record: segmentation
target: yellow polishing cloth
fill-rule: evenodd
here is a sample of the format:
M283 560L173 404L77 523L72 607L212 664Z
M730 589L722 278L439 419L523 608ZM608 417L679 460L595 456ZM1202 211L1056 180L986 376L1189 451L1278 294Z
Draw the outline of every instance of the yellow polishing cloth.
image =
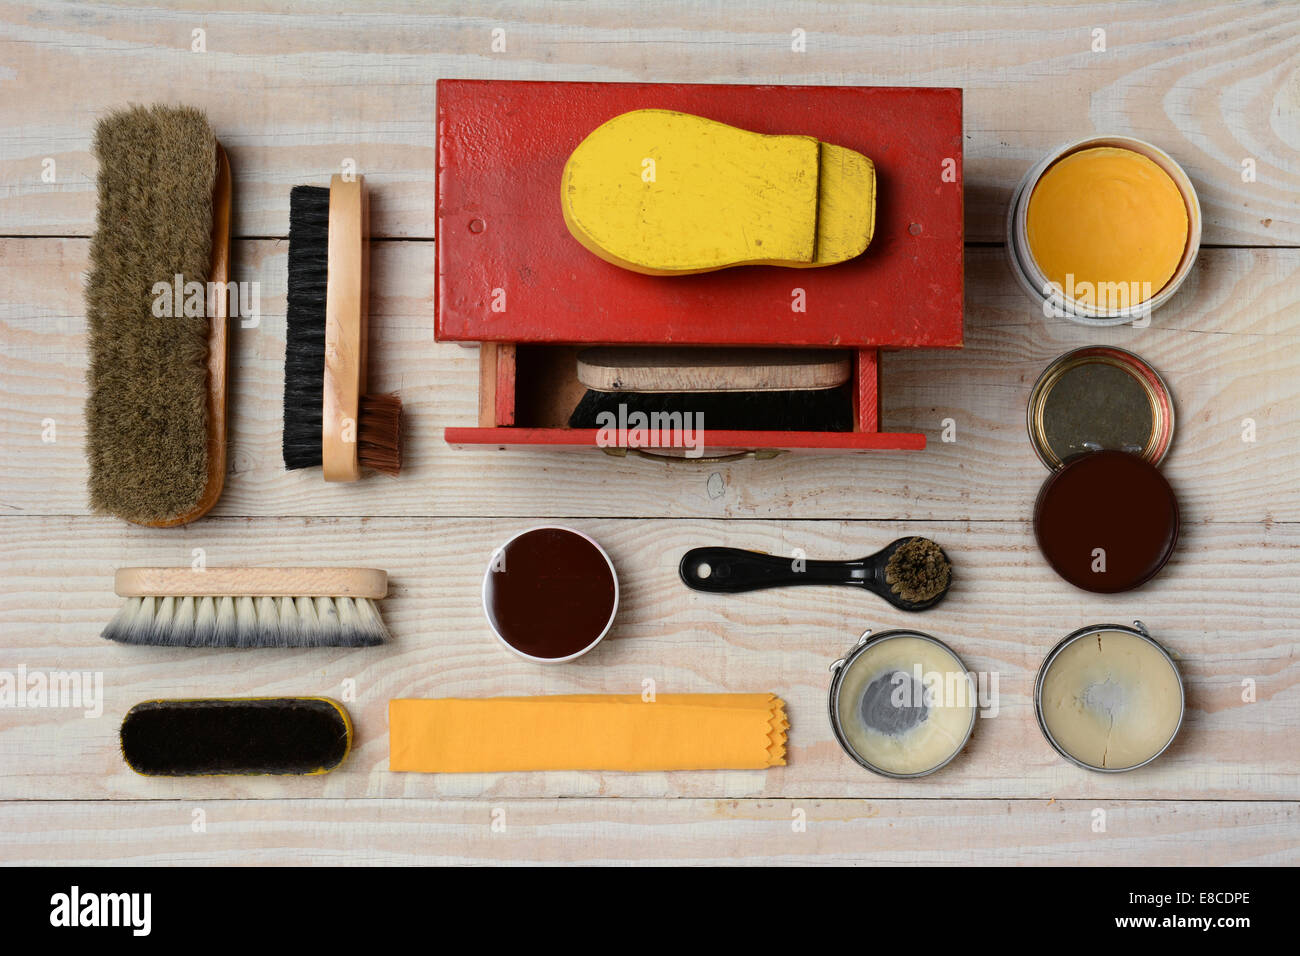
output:
M714 769L759 769L784 765L787 724L784 701L772 694L668 694L649 702L636 695L586 695L469 699L397 699L389 701L390 770L441 773L566 770L643 771Z

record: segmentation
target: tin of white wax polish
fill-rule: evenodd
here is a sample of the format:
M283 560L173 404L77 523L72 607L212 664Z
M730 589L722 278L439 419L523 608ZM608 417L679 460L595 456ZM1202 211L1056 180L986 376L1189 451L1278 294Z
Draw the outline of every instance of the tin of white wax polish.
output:
M942 641L918 631L899 629L863 634L849 656L830 665L834 676L828 694L829 716L836 739L847 754L861 766L883 776L906 779L930 775L948 764L963 750L971 737L978 708L975 684L961 659Z
M1150 635L1141 620L1131 626L1103 624L1081 628L1060 641L1045 658L1035 681L1034 702L1039 727L1050 746L1069 762L1088 770L1107 773L1127 772L1148 765L1167 751L1182 727L1185 713L1185 691L1180 671L1170 653Z
M1011 270L1021 288L1046 310L1081 325L1099 327L1122 325L1146 315L1168 302L1177 292L1189 275L1199 251L1202 232L1202 219L1198 196L1188 175L1172 157L1154 145L1132 137L1103 135L1083 139L1058 147L1029 169L1013 193L1006 220L1006 252ZM1034 260L1028 240L1028 215L1029 201L1038 182L1050 167L1070 154L1097 147L1113 147L1132 151L1150 159L1171 178L1184 200L1188 219L1188 235L1182 257L1172 277L1151 299L1125 308L1105 309L1055 294L1047 277Z

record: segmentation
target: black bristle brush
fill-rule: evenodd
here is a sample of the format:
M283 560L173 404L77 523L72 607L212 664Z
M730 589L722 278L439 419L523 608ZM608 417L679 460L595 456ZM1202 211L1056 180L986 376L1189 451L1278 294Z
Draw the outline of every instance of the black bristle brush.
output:
M571 414L568 427L593 429L602 427L602 415L612 416L609 420L618 421L621 410L624 415L639 412L652 416L661 413L671 415L688 413L714 430L751 430L844 432L853 430L852 398L848 386L833 389L778 392L764 391L742 392L679 392L667 393L586 391Z
M320 697L293 697L285 698L230 698L151 700L134 705L122 721L119 740L124 760L133 771L146 776L187 776L273 774L321 774L333 770L345 760L351 748L353 729L346 708L331 699Z
M290 198L284 409L282 448L286 470L321 467L325 481L356 481L363 466L388 474L397 474L401 467L400 431L401 405L399 396L366 394L368 295L368 201L363 177L334 175L330 187L294 186Z

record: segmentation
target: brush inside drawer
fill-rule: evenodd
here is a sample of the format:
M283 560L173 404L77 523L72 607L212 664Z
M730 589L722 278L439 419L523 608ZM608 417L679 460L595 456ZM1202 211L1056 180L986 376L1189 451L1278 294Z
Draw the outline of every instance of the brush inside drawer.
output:
M842 432L853 431L852 353L845 350L747 348L694 347L600 347L581 350L577 356L577 377L584 390L567 423L572 428L598 428L638 421L676 423L699 428Z
M852 351L683 348L597 348L521 345L514 347L514 412L504 416L509 424L526 427L595 429L612 422L635 420L637 413L662 421L684 422L693 427L739 430L854 431L853 355ZM498 345L496 357L485 356L495 371L499 399L509 372ZM494 413L502 411L499 400L493 402Z
M908 449L924 447L924 436L910 433L888 434L878 432L877 350L661 348L609 348L585 346L482 343L480 355L480 415L478 428L447 428L446 437L450 444L553 445L679 449L694 439L733 449Z
M523 446L598 447L609 454L624 455L630 450L669 457L716 459L754 452L760 459L784 451L920 450L927 446L924 433L879 431L879 354L875 349L835 350L841 369L848 357L848 377L839 384L824 379L822 389L789 389L788 382L770 381L768 391L685 393L685 405L672 409L650 405L664 396L683 393L625 392L619 386L632 382L644 388L643 378L606 377L601 383L607 391L587 388L595 375L608 375L608 366L591 346L483 342L480 348L478 427L445 429L446 443L455 446ZM824 403L827 419L803 422L801 428L774 428L760 417L754 398L767 394L765 401L802 393ZM575 426L575 412L595 394L607 407L588 408L589 418ZM705 401L723 403L713 408ZM669 384L681 385L669 375ZM716 369L716 362L702 367Z

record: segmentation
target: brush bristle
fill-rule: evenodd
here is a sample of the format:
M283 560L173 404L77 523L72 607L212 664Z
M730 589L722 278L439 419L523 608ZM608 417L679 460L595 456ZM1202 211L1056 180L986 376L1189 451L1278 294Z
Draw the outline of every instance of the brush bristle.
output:
M314 698L249 698L245 699L200 699L147 701L133 706L122 721L119 739L124 760L136 772L145 775L178 776L225 774L308 774L326 772L340 766L350 751L352 735L348 719L335 702Z
M398 475L401 469L401 416L402 406L400 397L394 394L368 395L361 396L360 403L358 438L358 455L361 465L388 475Z
M932 600L947 590L951 576L951 566L940 546L927 538L915 537L900 545L888 559L885 572L885 579L892 592L907 602L922 603Z
M154 291L156 282L173 291L177 275L183 283L207 283L211 267L213 191L217 176L217 141L203 113L193 108L135 107L107 115L97 124L93 148L98 161L96 231L90 245L90 270L86 287L89 361L85 432L92 508L141 524L170 521L192 512L209 489L208 356L210 325L205 304L198 315L186 314L186 300L168 303Z
M620 420L620 406L625 406L627 414L641 412L647 415L669 415L689 413L705 429L730 430L851 431L853 427L853 410L850 385L827 389L739 392L688 392L656 393L587 391L570 416L569 428L601 428L604 413L612 414L615 421Z
M129 599L101 634L104 638L124 644L196 647L360 647L382 644L390 637L373 599L340 597L186 597L137 597Z
M285 374L282 445L285 467L290 470L320 466L322 462L322 423L328 257L329 188L297 185L291 190L287 288Z

